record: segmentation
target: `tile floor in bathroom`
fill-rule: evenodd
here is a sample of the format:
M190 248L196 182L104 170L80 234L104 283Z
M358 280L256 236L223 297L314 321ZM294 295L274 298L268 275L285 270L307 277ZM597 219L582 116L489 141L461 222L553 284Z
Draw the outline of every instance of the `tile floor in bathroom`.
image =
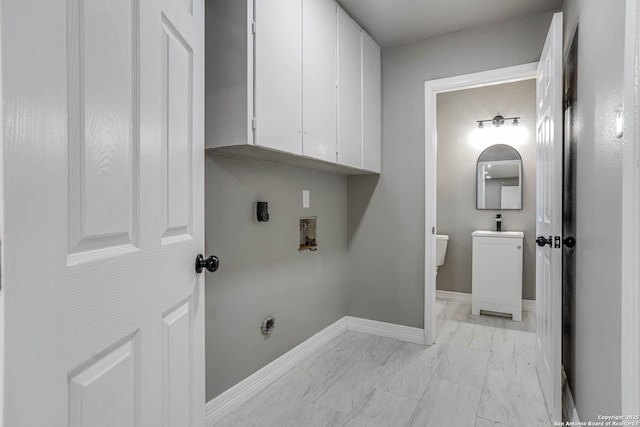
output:
M438 337L435 345L428 347L387 338L349 331L336 338L230 414L217 425L238 427L267 426L420 426L473 427L498 426L529 427L550 425L534 366L535 314L523 313L523 322L492 316L471 316L470 303L437 301Z

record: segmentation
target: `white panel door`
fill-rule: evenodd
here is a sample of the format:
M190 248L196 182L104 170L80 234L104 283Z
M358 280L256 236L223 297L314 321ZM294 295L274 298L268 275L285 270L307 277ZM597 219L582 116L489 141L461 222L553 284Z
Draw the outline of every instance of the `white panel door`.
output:
M255 144L295 154L302 154L302 0L279 0L275 1L261 0L255 2L255 20L256 24L255 47L255 82L254 95L256 124L255 137Z
M304 0L302 4L303 10L303 113L303 155L333 162L336 162L337 130L337 89L336 85L337 69L336 47L337 43L337 28L336 11L337 7L333 0Z
M2 18L3 106L3 121L11 130L3 138L4 182L10 183L4 203L5 223L3 287L7 297L6 386L9 392L4 421L9 426L118 426L179 427L204 425L204 331L203 278L195 273L194 259L203 248L203 192L204 0L36 0L3 4Z
M362 59L361 32L359 28L343 10L338 7L338 109L339 113L338 124L338 163L359 168L362 168Z
M561 421L561 348L562 314L561 306L562 292L562 201L563 130L562 89L562 13L556 13L553 18L538 67L537 84L537 182L536 227L538 239L536 258L536 309L537 319L536 364L540 381L550 417L552 421Z
M363 62L362 66L363 110L363 168L371 171L380 172L381 166L381 64L380 49L373 41L370 37L363 32L362 35Z

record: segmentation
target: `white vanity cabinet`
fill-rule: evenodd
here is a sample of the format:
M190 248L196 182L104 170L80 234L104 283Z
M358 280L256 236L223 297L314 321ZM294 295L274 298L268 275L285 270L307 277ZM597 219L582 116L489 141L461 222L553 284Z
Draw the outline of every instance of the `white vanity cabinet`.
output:
M269 160L312 169L318 169L350 174L380 173L380 52L378 47L360 27L332 0L280 0L276 2L245 0L206 0L206 62L205 71L206 93L205 117L206 129L206 148L225 153Z
M516 321L522 321L522 285L523 243L524 233L516 232L474 231L472 235L473 242L472 269L472 315L480 315L480 310L511 314Z

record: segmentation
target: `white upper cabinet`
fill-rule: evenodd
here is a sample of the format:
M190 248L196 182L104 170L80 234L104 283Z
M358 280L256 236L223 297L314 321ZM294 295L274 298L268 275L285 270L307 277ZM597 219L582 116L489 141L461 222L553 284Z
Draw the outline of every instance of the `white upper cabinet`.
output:
M255 95L255 144L296 154L302 154L302 4L301 0L288 0L266 1L255 1Z
M363 71L362 75L363 81L362 85L363 89L363 169L376 172L380 172L381 168L381 70L380 49L367 34L362 32L363 60Z
M302 106L303 116L303 155L316 158L331 162L336 162L337 126L336 49L337 28L336 13L337 7L333 0L303 0L302 4L303 76Z
M338 9L338 130L338 163L357 168L362 168L362 51L361 30L342 9Z
M350 174L379 172L380 156L380 49L333 0L206 0L206 112L206 147L230 154L250 156L312 169L318 169Z

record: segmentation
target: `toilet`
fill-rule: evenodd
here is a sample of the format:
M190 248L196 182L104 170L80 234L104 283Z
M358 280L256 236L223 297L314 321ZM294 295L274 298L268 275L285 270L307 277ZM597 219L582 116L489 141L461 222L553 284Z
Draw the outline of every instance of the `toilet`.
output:
M436 235L436 276L437 274L438 267L444 264L449 237L448 235Z

